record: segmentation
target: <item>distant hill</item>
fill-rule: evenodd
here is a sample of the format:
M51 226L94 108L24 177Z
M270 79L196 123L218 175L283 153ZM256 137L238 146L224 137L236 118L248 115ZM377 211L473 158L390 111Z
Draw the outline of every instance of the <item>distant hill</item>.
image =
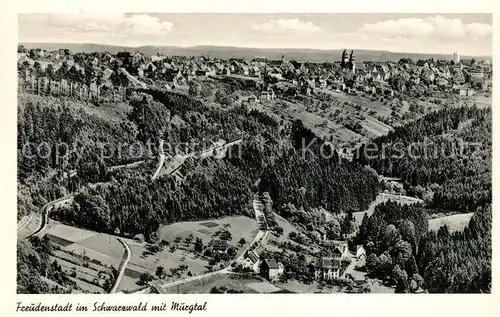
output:
M114 54L121 51L138 51L151 55L158 53L170 56L174 55L183 56L199 56L206 55L224 59L235 58L240 58L251 59L257 56L266 57L271 60L281 59L282 55L288 60L319 62L328 62L340 60L342 50L338 49L334 50L300 49L275 49L210 46L176 47L178 46L150 46L132 47L105 45L101 44L57 43L19 43L27 48L40 48L48 50L53 50L63 48L69 49L73 52L102 52L106 51ZM426 54L414 53L402 53L386 51L368 50L355 50L355 53L357 61L397 61L402 58L411 58L415 60L433 58L437 60L442 59L452 59L451 54L438 54L430 53ZM491 56L462 56L463 60L471 58L491 60Z

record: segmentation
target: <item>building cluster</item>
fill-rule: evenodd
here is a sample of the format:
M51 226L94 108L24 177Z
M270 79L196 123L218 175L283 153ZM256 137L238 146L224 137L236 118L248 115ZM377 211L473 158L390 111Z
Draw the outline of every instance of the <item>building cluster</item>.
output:
M108 52L82 53L72 53L64 49L50 52L40 49L32 49L18 53L18 62L33 66L34 61L38 61L41 68L46 68L50 63L55 72L65 63L70 67L75 66L80 72L85 72L85 68L94 67L102 82L107 82L114 72L125 71L130 84L137 84L133 79L161 88L172 90L199 78L223 76L232 76L256 80L262 92L249 98L256 102L268 102L275 98L277 90L290 91L292 96L297 94L310 95L316 91L327 90L344 91L348 93L356 93L362 91L366 93L392 95L402 93L416 85L432 86L455 93L461 96L471 96L478 90L491 91L492 66L490 61L461 60L457 52L453 56L453 60L444 61L422 60L415 62L409 59L402 59L398 62L361 62L356 60L355 52L344 50L339 60L328 63L315 63L288 61L283 55L281 60L269 60L264 57L256 57L250 60L233 58L225 60L209 56L190 57L186 56L165 56L158 54L151 56L138 52L120 52L114 55Z

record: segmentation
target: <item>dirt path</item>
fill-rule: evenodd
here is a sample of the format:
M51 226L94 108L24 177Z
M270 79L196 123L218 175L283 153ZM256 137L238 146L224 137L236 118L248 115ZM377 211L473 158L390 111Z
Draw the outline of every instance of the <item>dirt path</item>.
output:
M140 160L132 163L120 165L114 166L112 166L108 168L108 172L112 172L120 169L131 168L137 167L138 166L144 163L144 160Z
M157 170L155 172L152 177L152 180L155 180L158 176L160 172L164 165L165 159L165 155L163 150L164 140L162 139L160 139L159 146L159 162Z
M115 284L110 292L110 294L111 294L115 293L123 277L127 265L131 258L131 250L127 243L122 239L118 238L117 238L120 243L125 247L126 253L126 257L121 266L118 277L117 278Z

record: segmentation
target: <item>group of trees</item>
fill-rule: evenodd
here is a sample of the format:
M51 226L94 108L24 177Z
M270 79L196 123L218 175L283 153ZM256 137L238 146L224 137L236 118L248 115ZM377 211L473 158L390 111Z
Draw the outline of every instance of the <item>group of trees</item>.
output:
M292 128L292 141L294 146L276 160L275 164L264 169L260 184L260 190L269 192L274 203L275 208L279 211L284 211L285 204L292 203L298 208L303 208L307 211L312 208L321 207L333 213L365 210L378 194L378 181L377 176L373 171L358 164L342 160L336 150L328 146L322 147L324 141L318 138L308 129L303 126L301 121L296 121ZM310 148L306 149L308 144L312 144ZM285 217L290 216L283 213Z
M53 248L48 237L41 238L33 237L28 240L19 240L17 243L17 293L30 294L65 293L69 291L57 286L50 287L46 282L42 280L42 277L55 281L60 285L70 285L75 284L62 272L60 264L59 266L55 260L51 262L50 258Z
M432 293L468 293L491 292L491 207L480 207L473 216L468 226L463 232L450 233L446 226L441 227L437 232L427 232L428 225L426 211L422 205L402 206L394 202L387 202L376 207L374 214L370 217L366 216L363 220L358 238L360 242L364 244L367 251L366 269L373 276L392 281L396 286L396 292L413 292L422 287Z
M450 233L446 226L441 227L437 232L430 232L420 240L417 257L417 264L429 292L462 293L491 293L492 271L491 263L492 249L492 213L491 206L479 207L472 217L468 225L463 232Z
M93 63L93 58L83 58L76 62L76 57L75 60L70 62L66 59L59 63L54 63L51 61L42 62L47 65L42 67L42 63L38 59L31 63L26 60L18 62L18 69L20 76L20 85L28 85L24 88L35 87L37 94L47 89L40 90L40 84L43 88L48 84L48 89L51 94L61 95L76 96L89 100L93 95L99 103L100 99L100 93L108 91L112 91L112 100L122 100L125 95L124 87L128 87L130 84L129 80L125 74L119 70L118 63L111 68ZM121 91L121 96L115 99L115 90ZM83 88L87 96L80 96L81 88ZM52 83L56 83L56 86L53 90ZM110 72L109 76L106 72Z
M377 277L384 279L391 279L397 285L396 292L405 292L416 291L419 287L423 287L423 281L419 273L415 258L418 244L422 236L426 234L428 229L427 213L422 205L401 205L395 202L390 201L379 205L375 208L374 213L369 218L366 213L359 230L358 241L364 245L367 252L366 268L371 275Z

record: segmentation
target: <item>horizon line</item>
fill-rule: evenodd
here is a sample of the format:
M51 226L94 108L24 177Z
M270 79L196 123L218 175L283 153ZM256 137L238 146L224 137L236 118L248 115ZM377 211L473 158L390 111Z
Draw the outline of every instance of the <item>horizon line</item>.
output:
M110 44L86 42L85 43L71 42L40 42L18 41L18 45L27 44L42 44L65 45L98 45L124 48L128 48L128 47L137 49L147 47L171 47L188 49L198 47L210 47L248 49L275 50L295 50L318 51L335 51L340 50L369 51L384 52L400 54L415 54L424 55L429 54L448 55L452 55L455 53L459 53L461 57L487 57L492 58L493 54L462 54L459 52L446 53L438 52L409 52L373 49L361 48L308 48L286 47L267 47L249 46L227 45L203 44L179 45L180 44L164 45L153 44L137 45L126 45Z

